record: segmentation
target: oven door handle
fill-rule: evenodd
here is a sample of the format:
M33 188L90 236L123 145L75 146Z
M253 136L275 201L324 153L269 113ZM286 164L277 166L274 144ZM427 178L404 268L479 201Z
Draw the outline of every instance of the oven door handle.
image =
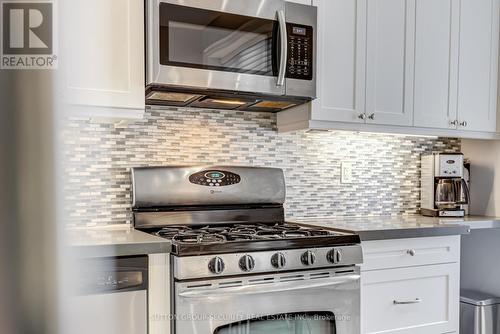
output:
M207 289L199 289L183 290L178 293L178 297L189 298L220 297L231 295L240 295L255 294L279 292L302 290L307 289L341 285L359 281L361 275L349 275L347 276L332 277L320 279L312 279L297 281L293 281L263 284L246 285L234 287Z
M277 81L277 86L283 86L285 82L285 77L286 73L287 63L288 53L287 55L288 47L288 43L287 28L286 23L285 14L284 10L278 10L277 15L279 24L280 38L280 59L278 76Z

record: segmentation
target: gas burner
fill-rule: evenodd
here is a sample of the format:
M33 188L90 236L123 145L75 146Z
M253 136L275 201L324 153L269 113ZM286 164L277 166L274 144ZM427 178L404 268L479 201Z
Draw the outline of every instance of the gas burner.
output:
M237 241L250 240L254 240L255 238L256 237L252 234L235 233L231 232L232 233L225 233L224 236L225 236L227 241Z
M312 229L308 230L311 236L322 236L335 235L337 234L330 232L332 231L322 230L317 230Z
M271 227L272 229L286 231L295 231L303 229L304 228L298 225L282 224L276 224Z
M193 229L193 231L202 231L206 233L219 233L226 232L228 228L224 226L206 226L199 229L200 230Z
M240 227L230 228L229 231L230 234L242 234L253 235L257 233L257 229L256 228L252 228L252 226L248 226L250 227Z
M303 237L307 237L311 235L309 231L305 230L285 230L283 233L283 237L286 238L294 238Z
M172 226L168 227L165 227L155 233L157 235L164 238L169 238L169 239L180 233L191 230L189 227L185 226Z
M282 239L284 235L283 232L284 231L279 231L273 230L269 229L271 230L262 230L257 232L256 235L257 236L262 238L273 239Z
M194 233L190 233L192 232L187 233L177 234L172 237L172 241L182 243L186 243L191 244L195 243L198 244L217 243L226 242L226 237L222 235L218 234L213 234L201 233L199 230Z

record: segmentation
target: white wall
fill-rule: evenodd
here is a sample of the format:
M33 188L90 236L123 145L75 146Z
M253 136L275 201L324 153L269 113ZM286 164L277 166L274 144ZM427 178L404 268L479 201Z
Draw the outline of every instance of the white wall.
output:
M497 263L500 252L500 229L487 229L485 230L472 230L472 234L462 236L461 271L461 288L480 291L500 297L500 286L497 281L500 276L500 266L491 264ZM500 216L500 141L462 140L462 150L466 157L471 158L471 213L479 215Z
M500 297L500 286L499 282L500 272L500 267L495 263L498 263L498 254L500 254L500 229L486 229L482 230L472 230L471 234L462 236L461 249L461 289L474 290L479 291Z
M462 151L466 157L471 158L471 214L493 216L500 216L500 141L462 140Z

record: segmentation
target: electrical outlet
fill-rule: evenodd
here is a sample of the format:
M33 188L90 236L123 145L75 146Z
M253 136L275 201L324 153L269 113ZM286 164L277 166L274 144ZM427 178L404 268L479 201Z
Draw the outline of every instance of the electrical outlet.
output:
M351 162L342 162L341 165L341 183L352 183L353 181L353 166Z

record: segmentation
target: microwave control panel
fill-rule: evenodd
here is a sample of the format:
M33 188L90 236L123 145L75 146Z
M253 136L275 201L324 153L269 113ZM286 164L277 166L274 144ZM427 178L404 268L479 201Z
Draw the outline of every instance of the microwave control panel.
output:
M287 23L288 43L288 53L286 77L294 79L311 80L313 79L313 28L309 26Z

